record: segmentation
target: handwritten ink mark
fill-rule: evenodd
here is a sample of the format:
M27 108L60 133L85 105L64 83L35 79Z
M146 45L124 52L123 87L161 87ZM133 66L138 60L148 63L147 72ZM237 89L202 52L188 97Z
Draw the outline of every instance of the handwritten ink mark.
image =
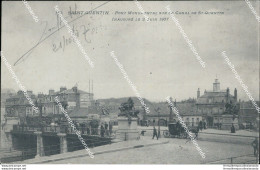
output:
M35 45L24 54L14 63L14 67L16 65L19 60L20 60L29 53L30 54L31 54L30 52L39 45L51 36L57 32L61 29L65 27L65 25L64 25L60 27L53 32L43 39L41 40ZM81 15L78 17L68 22L68 24L73 22L77 20L86 15L86 13L82 15ZM108 1L104 3L89 11L93 11L101 7L111 1Z

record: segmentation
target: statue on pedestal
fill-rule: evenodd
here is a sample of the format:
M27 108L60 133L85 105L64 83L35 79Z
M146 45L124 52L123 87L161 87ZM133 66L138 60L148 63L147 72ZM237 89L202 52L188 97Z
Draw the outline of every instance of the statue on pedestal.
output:
M118 116L127 117L130 123L131 123L131 118L137 118L138 113L139 115L139 110L135 110L134 107L134 103L132 99L130 97L127 102L122 103L120 107L119 108L120 112Z

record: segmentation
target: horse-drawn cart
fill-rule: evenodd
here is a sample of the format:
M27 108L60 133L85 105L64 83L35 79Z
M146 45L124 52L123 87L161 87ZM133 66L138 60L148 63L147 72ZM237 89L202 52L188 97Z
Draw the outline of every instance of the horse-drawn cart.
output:
M189 137L183 126L178 122L176 123L169 123L168 126L168 130L164 130L163 133L164 137L169 138L187 138ZM195 137L199 136L198 135L198 131L196 127L191 127L189 128L188 128L190 132L195 134Z
M173 138L187 138L187 133L186 133L184 128L180 125L182 124L176 123L169 123L168 126L168 130L164 130L163 133L164 137Z

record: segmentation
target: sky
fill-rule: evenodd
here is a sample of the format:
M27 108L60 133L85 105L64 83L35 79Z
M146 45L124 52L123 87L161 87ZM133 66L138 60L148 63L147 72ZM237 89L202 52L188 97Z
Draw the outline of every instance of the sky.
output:
M133 2L110 2L98 8L99 11L109 11L109 15L85 15L69 25L79 32L78 38L88 55L94 63L94 69L90 66L75 43L68 43L64 48L57 50L60 43L63 47L63 39L68 40L70 36L66 27L62 28L38 45L33 51L14 66L14 64L21 56L38 43L42 35L43 39L56 29L57 21L54 6L58 5L68 22L76 17L66 17L69 9L74 9L76 4L78 11L89 11L105 2L28 2L32 10L39 19L37 24L22 2L8 2L4 1L2 9L2 50L5 57L12 67L20 81L28 90L32 90L36 94L40 92L47 93L49 89L59 90L60 86L72 87L77 83L80 90L89 91L89 80L93 80L94 84L93 90L95 99L114 98L135 96L134 92L109 53L113 51L118 60L123 66L129 78L133 83L142 97L152 101L163 101L167 96L171 96L177 100L196 98L197 89L201 88L201 95L205 89L212 90L214 79L219 78L221 90L229 87L232 95L235 87L238 91L238 98L242 100L250 100L221 55L221 51L225 51L228 57L255 100L259 100L259 24L250 9L244 1L216 1L208 2L204 1L194 2L140 2L145 12L160 12L167 11L165 7L170 4L171 11L185 12L212 11L225 13L221 15L199 14L193 15L189 14L175 15L187 36L192 42L202 60L207 64L203 69L175 24L173 20L144 22L139 21L112 21L112 18L120 18L143 17L143 15L115 15L115 11L122 12L134 11L139 12L137 5ZM20 89L3 63L2 62L1 73L1 88L11 88L15 90ZM171 17L169 15L147 15L151 18ZM259 15L259 4L252 1L252 5Z

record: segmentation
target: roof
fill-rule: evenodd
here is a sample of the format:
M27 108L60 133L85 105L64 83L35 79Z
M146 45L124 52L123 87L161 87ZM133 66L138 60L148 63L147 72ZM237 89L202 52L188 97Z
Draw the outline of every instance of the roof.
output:
M69 116L74 117L86 117L91 114L95 114L102 115L103 113L101 108L91 107L87 107L89 108L79 108L69 112Z
M223 91L215 92L211 91L213 92L210 91L209 93L207 90L207 92L203 94L200 98L216 97L227 97L227 93ZM235 97L230 94L229 95L231 97Z
M227 97L227 93L223 91L216 92L210 91L211 92L206 92L201 96L197 99L197 104L215 103L220 103L224 101L226 101ZM229 99L233 100L235 99L233 95L229 94ZM210 99L211 99L211 101L207 100Z
M54 93L55 95L58 94L71 94L76 93L72 90L74 89L68 89L66 90L65 90L61 92L59 91ZM84 94L92 94L94 93L89 93L82 90L77 89L77 93Z
M182 115L197 115L196 111L196 107L195 102L177 102L176 105L177 109L179 113L177 114ZM160 116L169 116L170 112L170 108L169 108L167 103L155 103L150 107L149 105L150 113L146 115L151 116L158 116L158 114L154 109L159 107L160 109ZM173 113L174 115L174 112Z

